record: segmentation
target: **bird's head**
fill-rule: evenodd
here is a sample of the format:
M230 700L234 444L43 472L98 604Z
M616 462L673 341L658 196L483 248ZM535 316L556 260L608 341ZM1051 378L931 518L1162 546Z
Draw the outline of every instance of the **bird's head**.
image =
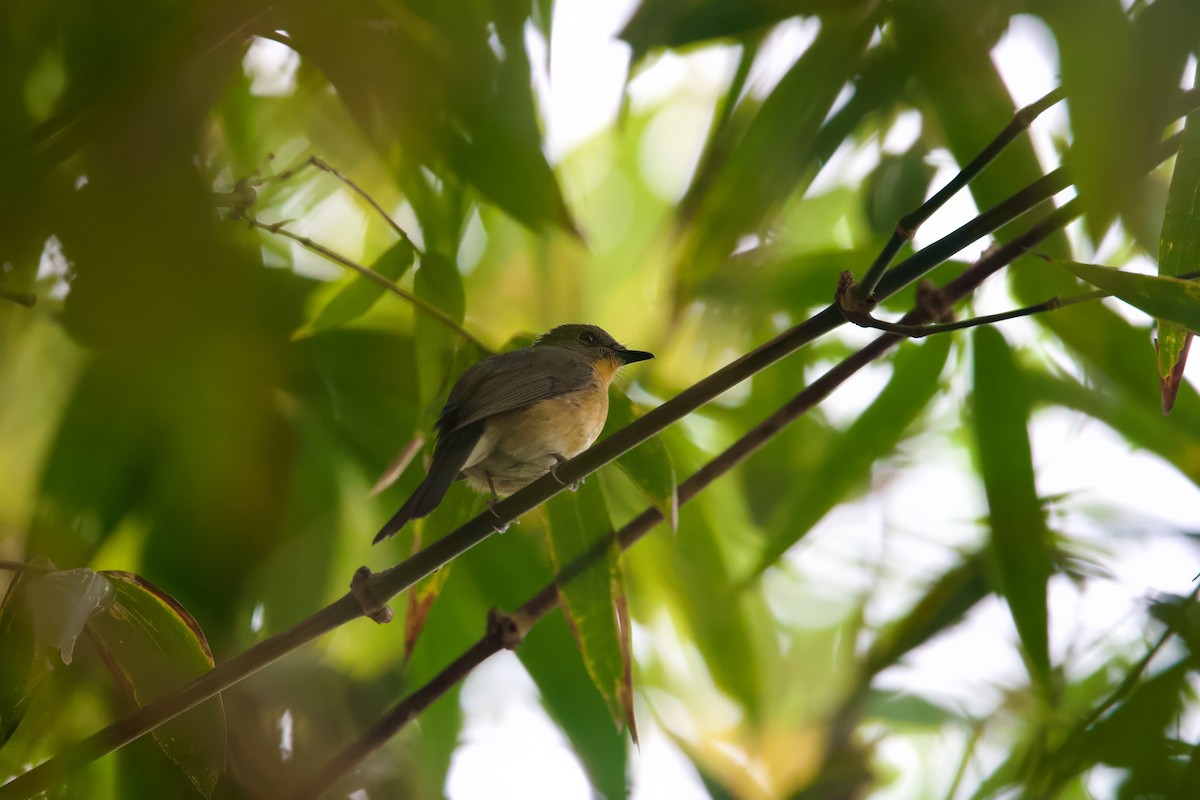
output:
M598 326L587 324L566 324L554 328L541 336L534 342L533 347L554 346L569 349L584 355L600 371L606 372L609 379L617 368L623 365L654 358L653 354L645 351L632 350L619 343L608 333Z

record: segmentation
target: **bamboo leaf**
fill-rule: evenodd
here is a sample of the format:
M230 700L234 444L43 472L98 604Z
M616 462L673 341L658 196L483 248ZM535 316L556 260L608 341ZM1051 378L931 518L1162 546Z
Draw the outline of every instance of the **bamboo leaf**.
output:
M857 70L874 25L869 21L846 25L845 21L823 25L817 38L773 90L725 161L719 165L702 195L684 200L685 209L695 203L695 212L688 221L687 239L676 262L678 274L688 286L708 277L715 265L727 257L743 235L764 229L796 187L815 167L814 149L817 133L840 91ZM711 176L696 176L703 183Z
M1159 275L1176 276L1196 271L1200 266L1200 113L1192 113L1187 119L1168 193L1159 246ZM1157 361L1162 390L1163 412L1170 412L1178 392L1192 334L1180 326L1165 319L1157 319Z
M920 346L907 346L896 358L893 376L878 397L843 434L834 440L826 453L786 506L788 514L785 521L771 528L781 531L766 547L758 563L756 575L770 567L837 505L870 473L871 465L893 452L912 423L918 419L940 387L939 378L949 353L952 337L933 337Z
M1077 262L1062 262L1064 267L1077 277L1153 316L1167 320L1191 331L1200 330L1200 283L1167 276L1156 276L1125 272L1114 268Z
M384 295L385 288L361 275L355 273L348 281L320 310L310 324L306 333L315 333L345 325L357 319L368 311ZM389 247L371 266L371 270L394 282L398 281L413 264L414 250L410 241L402 240Z
M677 477L671 453L659 436L617 458L617 465L661 512L673 531L678 529L678 508ZM601 441L612 433L622 429L635 420L641 413L623 392L610 390L608 418L600 437Z
M206 640L195 619L172 597L138 576L123 572L107 571L100 574L111 581L115 595L112 603L89 621L87 631L102 655L119 687L140 707L178 689L194 677L211 669L215 663ZM163 752L177 764L205 797L210 797L225 768L226 729L222 699L217 696L155 729L152 734Z
M588 672L617 724L628 723L631 733L635 731L631 699L626 692L627 678L631 666L624 651L616 614L617 587L623 580L616 543L612 538L613 529L599 480L584 482L576 493L562 492L547 503L550 522L549 550L556 573L561 574L589 554L600 555L564 582L560 580L559 595L565 613L572 626Z
M0 606L0 673L0 747L10 740L28 711L38 683L48 669L46 659L35 659L36 647L33 618L29 600L25 590L31 578L30 571L22 570L13 579Z
M440 405L440 400L448 389L448 384L454 367L457 339L454 333L445 326L427 315L418 312L414 321L419 401L421 406L431 417ZM465 292L461 275L452 260L438 253L427 253L416 273L414 290L417 296L429 302L458 323L462 322L465 309Z
M1002 336L992 328L980 327L974 337L974 383L972 419L980 469L987 497L991 530L990 551L994 560L999 587L1008 605L1022 642L1032 679L1046 690L1050 679L1048 636L1047 586L1051 570L1048 536L1037 496L1027 426L1029 403L1028 391L1012 353Z

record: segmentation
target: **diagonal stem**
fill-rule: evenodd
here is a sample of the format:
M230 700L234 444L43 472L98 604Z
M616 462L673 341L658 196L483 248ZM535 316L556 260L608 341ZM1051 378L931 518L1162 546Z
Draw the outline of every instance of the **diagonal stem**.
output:
M1051 91L1035 102L1019 110L1012 120L996 138L950 181L916 210L901 219L897 224L890 238L864 276L857 289L860 299L866 300L871 297L884 273L904 244L911 240L920 226L955 194L972 180L1014 140L1031 126L1032 121L1044 111L1064 98L1064 93L1061 87Z
M357 273L411 304L421 312L436 320L476 347L487 356L494 353L489 347L440 309L414 294L405 290L384 276L306 237L295 233L285 228L283 222L264 223L247 214L243 213L230 218L239 221L244 221L253 227L263 230L269 233L282 236L296 242L305 248L337 264Z

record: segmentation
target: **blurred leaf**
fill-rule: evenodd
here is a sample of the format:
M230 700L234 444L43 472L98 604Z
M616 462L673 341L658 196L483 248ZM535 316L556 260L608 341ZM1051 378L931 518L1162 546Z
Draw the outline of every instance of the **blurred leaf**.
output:
M25 589L33 616L35 636L40 644L58 649L64 664L70 665L76 641L94 614L102 612L114 599L113 586L109 580L89 569L79 568L70 570L39 573L31 576Z
M95 549L104 541L145 488L144 473L151 448L151 439L146 423L149 402L145 398L130 395L129 387L138 385L134 374L109 360L104 358L86 366L64 411L45 462L37 508L27 544L29 552L46 556L60 564L87 563Z
M1186 681L1190 668L1189 661L1185 659L1147 679L1112 712L1095 724L1080 744L1081 754L1089 764L1099 762L1140 772L1148 770L1161 772L1168 758L1165 739L1169 727L1178 717L1188 690Z
M920 207L926 198L927 190L936 170L926 159L926 144L919 138L909 150L901 154L884 153L878 166L867 179L865 198L866 218L876 236L884 240L894 232L899 221L903 216Z
M1007 27L1013 6L1004 0L965 4L955 0L905 0L895 5L895 34L902 62L913 70L918 88L930 108L923 116L925 137L935 137L939 132L959 165L970 163L1012 120L1017 109L991 56L991 50ZM1018 137L968 186L978 208L987 209L1041 177L1043 172L1028 137ZM1062 257L1068 253L1066 236L1057 232L1039 244L1039 251ZM995 237L1004 242L1029 225L1019 220L1004 227Z
M594 687L565 616L554 613L532 630L516 653L536 684L542 701L550 715L566 734L585 767L595 790L607 800L622 800L628 793L627 737L613 726L610 708Z
M759 232L770 225L775 214L800 181L815 170L814 145L818 131L842 88L858 69L874 25L871 21L854 24L835 22L823 25L816 39L774 89L723 162L711 165L714 175L697 174L693 183L706 187L701 196L691 194L684 202L685 209L694 205L694 213L688 219L683 248L675 263L678 277L687 287L708 277L716 264L729 256L743 235Z
M1200 659L1200 605L1195 598L1169 594L1155 598L1149 609L1150 615L1166 625L1183 640L1194 657Z
M292 3L280 9L279 21L303 58L317 64L382 157L399 171L417 176L419 167L430 169L440 183L453 177L478 188L483 195L535 231L552 225L572 232L574 225L542 149L523 35L529 4L509 3L488 4L434 3L382 6L370 0L347 0L336 9L316 1ZM427 230L426 245L433 244Z
M1051 570L1050 544L1036 490L1027 426L1029 411L1029 394L1008 345L997 331L989 327L979 327L974 336L974 382L972 419L980 469L987 495L991 532L990 549L996 564L1000 588L1008 604L1027 657L1031 676L1044 690L1049 688L1050 666L1048 643L1047 586Z
M982 558L977 555L967 557L957 566L947 570L938 577L906 615L892 622L883 629L872 644L864 660L864 674L861 681L865 686L878 673L896 663L908 653L959 622L972 607L989 594L989 587L983 571Z
M839 0L744 0L735 4L719 0L643 0L617 37L629 44L633 50L631 61L636 66L651 49L663 47L678 48L711 39L737 37L793 17L868 8L874 3L869 0L855 0L849 3Z
M1159 246L1159 276L1177 276L1200 270L1200 113L1192 113L1187 119L1168 193ZM1173 407L1186 361L1187 349L1192 334L1165 320L1157 319L1157 350L1159 376L1163 383L1163 409L1168 412Z
M28 570L22 570L13 577L0 607L0 656L0 747L10 740L27 712L34 697L37 683L47 670L49 662L45 659L35 660L37 641L35 637L33 615L26 589L34 573Z
M342 289L323 306L309 325L306 333L314 333L342 326L360 317L374 305L386 291L383 287L361 275L354 274ZM380 275L394 282L398 281L413 263L415 252L409 240L401 240L394 244L380 256L370 268Z
M1153 316L1163 318L1192 331L1200 330L1200 284L1193 280L1183 280L1167 276L1156 276L1127 272L1114 268L1077 262L1061 262L1065 268L1077 277Z
M961 720L961 716L930 700L911 693L886 690L872 689L863 704L863 714L869 717L890 723L923 728L936 728L952 721Z
M655 437L619 457L616 463L658 509L674 531L678 526L678 501L676 473L670 453L660 437ZM632 423L641 413L623 392L613 388L609 393L609 413L600 440Z
M413 527L411 551L414 553L432 544L484 510L486 496L472 491L464 482L458 481L451 485L443 500L427 517L416 521ZM405 660L411 656L433 606L451 574L454 563L450 562L420 581L405 593L406 610L405 619Z
M546 504L550 519L549 550L557 575L590 554L598 555L575 576L559 584L559 593L564 612L571 624L590 676L603 697L618 727L625 720L634 732L632 698L626 694L626 676L632 665L625 660L615 610L616 585L623 581L618 549L612 537L613 530L599 480L584 481L576 493L561 492Z
M107 571L100 574L112 581L115 599L104 611L95 615L88 624L88 632L103 656L117 684L139 708L162 697L215 666L214 661L203 633L191 615L171 597L138 576L123 572ZM222 700L218 695L157 728L152 733L164 753L179 766L202 794L209 797L225 769L226 728Z
M782 534L766 544L755 571L759 574L774 564L819 521L869 475L873 464L893 452L903 438L905 431L917 420L940 389L939 378L949 353L952 337L932 337L920 346L908 345L902 348L896 359L892 377L877 398L842 434L831 441L824 456L793 495L780 505L777 514L786 515L782 524L770 526Z
M1059 50L1063 87L1066 92L1072 123L1073 145L1069 162L1085 209L1089 235L1097 244L1117 214L1142 204L1147 157L1160 140L1178 89L1189 50L1195 46L1194 32L1200 21L1194 4L1186 0L1168 0L1150 5L1131 20L1119 0L1045 0L1036 7L1054 32Z
M417 377L420 407L424 413L432 419L441 406L440 401L448 390L458 342L456 334L440 322L418 311L414 322L414 333L417 361ZM426 253L416 274L414 288L416 295L432 304L458 323L463 322L465 307L465 293L461 275L452 261L439 253Z

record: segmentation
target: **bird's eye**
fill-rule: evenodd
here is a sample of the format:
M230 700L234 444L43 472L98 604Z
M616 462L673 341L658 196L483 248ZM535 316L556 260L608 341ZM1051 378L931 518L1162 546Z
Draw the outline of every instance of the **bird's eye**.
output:
M594 346L599 342L593 333L584 331L579 337L579 341L588 346Z

